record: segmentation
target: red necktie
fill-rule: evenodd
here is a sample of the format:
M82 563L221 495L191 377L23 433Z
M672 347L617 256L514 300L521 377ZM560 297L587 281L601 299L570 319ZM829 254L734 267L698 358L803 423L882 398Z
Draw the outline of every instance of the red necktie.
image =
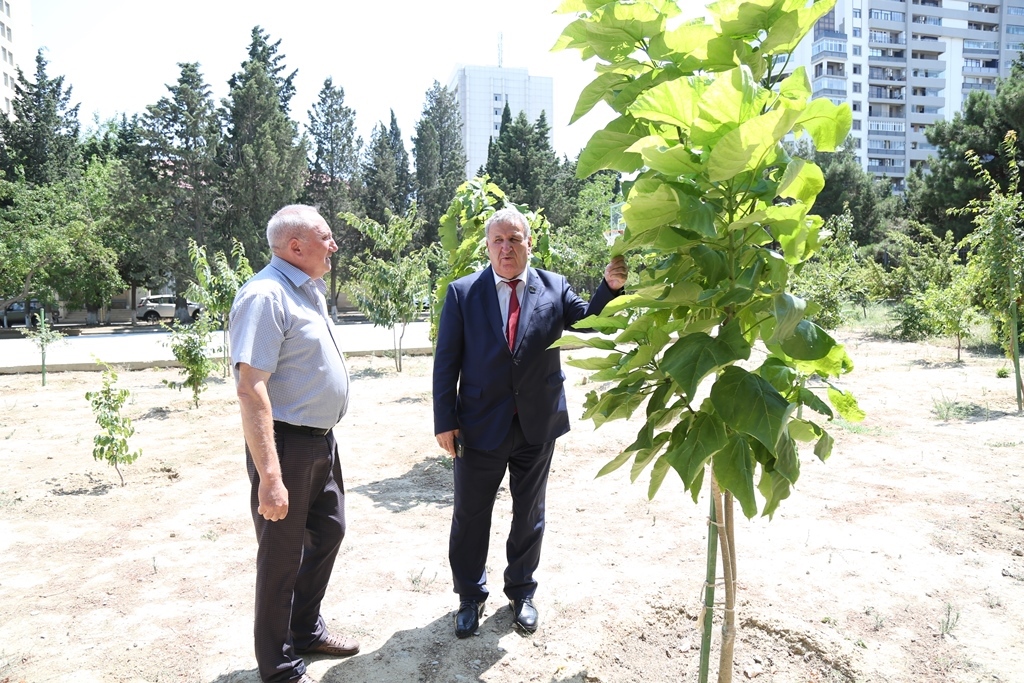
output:
M520 280L515 279L504 282L511 288L510 302L509 300L507 324L506 328L509 347L510 351L514 349L520 306L517 294L517 286Z

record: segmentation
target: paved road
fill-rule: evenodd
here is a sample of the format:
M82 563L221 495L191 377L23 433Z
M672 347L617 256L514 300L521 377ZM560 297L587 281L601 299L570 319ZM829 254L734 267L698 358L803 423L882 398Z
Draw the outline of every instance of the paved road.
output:
M177 364L168 345L170 333L151 326L140 326L134 330L127 326L122 328L101 328L105 331L85 330L80 336L69 336L59 344L49 347L47 351L47 371L98 370L95 357L104 362L134 369L147 367L172 366ZM391 351L394 345L391 331L365 323L346 323L335 326L345 354L354 355ZM28 338L0 339L0 374L40 372L40 354L38 349ZM429 322L414 322L407 326L402 344L404 353L427 353L432 349L429 340ZM221 333L215 333L210 346L211 353L220 348Z

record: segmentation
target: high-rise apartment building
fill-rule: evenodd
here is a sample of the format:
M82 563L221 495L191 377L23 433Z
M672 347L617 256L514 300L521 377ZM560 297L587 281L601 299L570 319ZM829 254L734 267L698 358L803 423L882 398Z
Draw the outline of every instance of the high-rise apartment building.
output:
M901 187L909 170L925 162L934 149L923 134L928 125L942 119L952 119L972 90L994 91L996 79L1009 76L1011 64L1024 48L1024 0L838 0L836 7L816 23L811 40L803 40L790 64L807 68L815 98L826 97L837 103L848 102L853 110L853 134L857 155L866 171L889 178Z
M513 118L522 110L532 124L544 112L549 124L553 121L553 78L531 76L525 68L462 66L455 70L450 80L449 89L453 91L458 104L463 124L462 139L467 158L466 175L471 178L486 163L489 139L497 137L505 104L509 105Z
M2 71L2 88L0 88L0 105L4 114L11 115L14 96L14 86L17 79L15 53L15 39L20 47L25 48L30 44L26 41L28 25L30 25L29 0L0 0L0 71ZM20 49L17 56L23 60L25 56ZM35 70L31 70L27 75L32 76ZM28 70L23 66L23 70Z

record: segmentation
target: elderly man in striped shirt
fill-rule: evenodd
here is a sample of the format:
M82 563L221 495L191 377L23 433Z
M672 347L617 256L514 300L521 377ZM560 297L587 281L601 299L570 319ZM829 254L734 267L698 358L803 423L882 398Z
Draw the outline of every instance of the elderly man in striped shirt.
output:
M331 269L331 255L338 249L327 223L313 207L295 205L282 208L268 223L267 237L273 256L270 263L239 290L229 315L233 365L245 439L248 474L251 482L251 508L258 541L254 632L256 657L261 678L267 682L312 682L301 655L349 656L358 653L358 642L329 634L319 610L345 530L344 488L337 444L332 429L347 411L350 378L326 308L324 275Z

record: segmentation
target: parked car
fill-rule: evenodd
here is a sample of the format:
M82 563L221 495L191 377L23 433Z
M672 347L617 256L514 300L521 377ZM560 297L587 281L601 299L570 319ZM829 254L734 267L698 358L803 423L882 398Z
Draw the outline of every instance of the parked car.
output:
M9 304L4 311L6 322L6 326L26 325L25 305L25 301L17 301ZM32 299L29 303L29 320L32 327L37 326L39 319L39 312L44 309L43 305L37 300ZM45 308L47 321L52 324L59 322L59 311L54 306L48 306ZM0 320L0 324L4 324L4 320Z
M139 303L136 310L137 319L155 323L163 318L170 319L174 318L176 308L174 295L154 295L143 298ZM198 303L186 302L189 316L195 320L199 318L203 309Z

